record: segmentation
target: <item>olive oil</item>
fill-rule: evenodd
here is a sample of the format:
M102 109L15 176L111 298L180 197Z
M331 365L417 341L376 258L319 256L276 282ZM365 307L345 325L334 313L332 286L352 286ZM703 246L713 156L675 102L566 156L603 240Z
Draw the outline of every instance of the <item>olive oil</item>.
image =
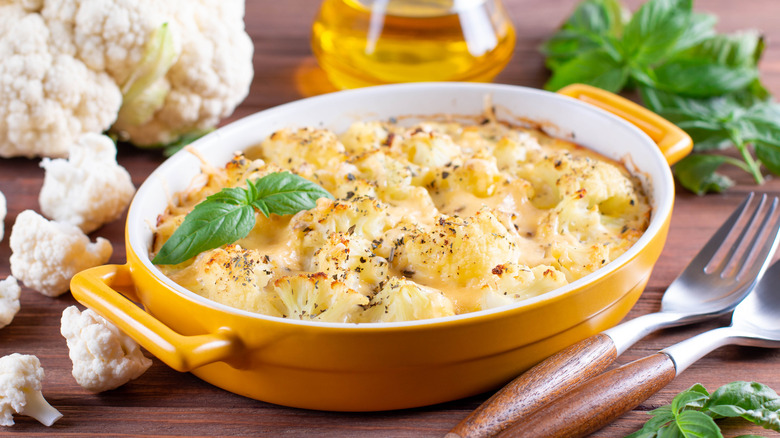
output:
M505 66L514 51L515 31L499 0L324 0L312 30L312 46L315 56L333 84L340 88L352 88L389 83L429 81L491 81Z

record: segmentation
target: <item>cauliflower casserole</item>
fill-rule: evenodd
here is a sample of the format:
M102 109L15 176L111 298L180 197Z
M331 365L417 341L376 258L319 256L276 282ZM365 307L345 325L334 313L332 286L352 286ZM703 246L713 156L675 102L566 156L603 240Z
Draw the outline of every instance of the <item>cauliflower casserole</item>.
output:
M391 121L356 122L340 135L328 130L309 127L276 131L257 146L237 155L221 170L204 163L201 175L184 192L177 194L156 224L151 252L155 254L197 203L225 187L246 187L246 182L274 172L290 171L323 186L336 200L321 198L313 209L286 216L256 214L256 225L245 239L205 252L181 264L159 266L163 273L182 286L213 301L252 312L291 319L362 323L417 320L466 313L506 305L556 289L600 268L626 251L644 233L650 218L650 205L640 183L619 164L569 142L551 137L536 129L515 127L488 117L478 122L427 121L410 126Z

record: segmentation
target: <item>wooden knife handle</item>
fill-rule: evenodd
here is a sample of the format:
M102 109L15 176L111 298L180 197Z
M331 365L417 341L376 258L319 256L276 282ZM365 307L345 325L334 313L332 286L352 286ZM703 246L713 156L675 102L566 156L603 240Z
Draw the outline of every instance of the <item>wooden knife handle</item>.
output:
M508 384L480 406L447 434L446 438L465 438L490 437L507 428L514 422L533 413L537 409L561 396L607 368L616 358L616 347L609 335L597 334L558 352L529 370Z
M676 374L674 363L670 357L663 353L657 353L597 376L571 392L544 406L525 419L515 423L497 436L504 438L509 437L540 438L560 437L571 438L584 437L600 429L635 407L672 381Z

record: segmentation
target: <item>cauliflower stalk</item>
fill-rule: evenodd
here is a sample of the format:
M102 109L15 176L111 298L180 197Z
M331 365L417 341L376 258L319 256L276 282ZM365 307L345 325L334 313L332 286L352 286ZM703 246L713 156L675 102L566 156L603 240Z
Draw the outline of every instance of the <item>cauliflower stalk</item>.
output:
M82 136L70 149L68 160L43 158L41 165L45 170L45 176L39 199L42 212L48 217L60 222L70 223L79 227L86 233L93 231L105 223L118 219L130 202L135 190L129 173L116 162L116 149L111 139L103 135L90 133Z
M13 276L9 276L4 280L0 281L0 329L10 324L20 308L20 301L19 301L21 289Z
M253 45L243 26L244 2L239 0L166 1L140 0L42 0L31 2L4 2L0 8L0 102L0 157L35 156L64 157L68 146L83 133L99 133L110 129L116 136L140 146L158 146L172 143L195 132L206 132L231 113L248 93L253 74L252 59Z
M114 389L142 375L151 365L152 361L143 355L138 344L112 324L90 309L80 312L76 306L70 306L63 311L61 322L61 333L67 341L69 356L73 364L72 373L78 384L89 391L98 392Z
M14 353L0 358L0 425L7 426L14 426L13 413L26 415L34 418L46 426L50 426L63 415L45 400L41 392L44 372L37 357L30 355L25 355Z
M28 287L53 298L69 290L70 279L79 271L106 263L112 254L112 247L109 241L100 237L94 243L75 225L50 221L31 210L26 210L18 215L10 236L11 255L10 260L12 275L23 282Z

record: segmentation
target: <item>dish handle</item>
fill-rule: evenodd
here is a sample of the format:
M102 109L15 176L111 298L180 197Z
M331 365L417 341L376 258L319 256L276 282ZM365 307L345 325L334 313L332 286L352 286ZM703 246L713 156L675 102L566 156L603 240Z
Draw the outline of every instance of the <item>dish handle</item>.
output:
M243 350L242 342L232 329L225 327L220 328L213 333L190 336L181 335L138 306L135 302L133 282L128 265L104 265L85 270L75 275L71 282L71 291L76 300L95 311L118 327L151 353L175 370L185 372L213 362L226 361L240 357Z
M658 146L669 165L673 165L691 152L693 145L691 137L680 128L662 117L638 104L611 92L585 84L572 84L559 90L558 93L580 100L607 111L622 118L637 127L648 135Z

